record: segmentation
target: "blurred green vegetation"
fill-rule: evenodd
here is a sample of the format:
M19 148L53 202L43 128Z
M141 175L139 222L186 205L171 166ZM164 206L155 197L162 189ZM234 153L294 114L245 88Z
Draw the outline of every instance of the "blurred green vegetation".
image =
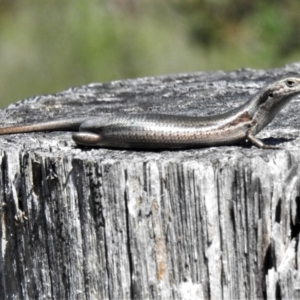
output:
M0 104L2 108L9 103L32 95L57 92L72 86L117 79L183 72L221 69L228 70L242 67L263 68L273 67L300 60L300 19L298 15L300 3L293 0L282 1L218 0L170 0L165 2L156 0L56 0L49 1L34 0L0 0Z

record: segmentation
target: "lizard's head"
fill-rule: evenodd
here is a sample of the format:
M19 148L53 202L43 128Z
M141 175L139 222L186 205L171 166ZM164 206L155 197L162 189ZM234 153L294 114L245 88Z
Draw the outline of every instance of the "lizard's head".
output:
M264 93L262 97L261 98L261 104L266 105L264 106L272 108L271 107L279 105L281 109L283 105L287 104L292 97L300 93L300 78L294 77L289 77L275 82L271 84L266 88Z
M256 103L257 103L258 109L260 109L268 111L268 114L277 114L278 111L292 99L295 95L300 94L300 78L294 77L289 77L284 79L279 80L267 86L259 96Z
M300 93L300 78L294 77L290 77L278 81L272 84L267 88L268 96L270 98L283 98L291 96L291 97L299 93Z
M298 94L300 94L300 78L296 77L288 77L274 82L266 87L259 95L256 99L256 103L254 111L253 119L258 123L258 127L257 132L259 131L272 121L277 114L285 105L289 103L292 98Z

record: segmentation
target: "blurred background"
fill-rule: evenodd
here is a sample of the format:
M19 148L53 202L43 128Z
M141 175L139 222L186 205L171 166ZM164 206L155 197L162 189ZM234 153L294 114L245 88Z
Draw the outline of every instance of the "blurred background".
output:
M287 63L300 61L300 1L289 0L283 1L221 0L88 0L0 0L0 106L5 107L10 103L33 95L58 92L67 88L94 82L100 82L118 79L174 73L222 69L227 70L244 67L261 68L279 67Z

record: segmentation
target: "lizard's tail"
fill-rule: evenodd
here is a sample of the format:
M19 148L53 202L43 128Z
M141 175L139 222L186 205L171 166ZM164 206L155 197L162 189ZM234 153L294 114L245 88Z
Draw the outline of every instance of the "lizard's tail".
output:
M26 124L0 128L0 135L10 134L17 133L36 132L49 131L78 131L81 123L87 119L85 118L76 118L78 119L62 120L57 120L38 123Z

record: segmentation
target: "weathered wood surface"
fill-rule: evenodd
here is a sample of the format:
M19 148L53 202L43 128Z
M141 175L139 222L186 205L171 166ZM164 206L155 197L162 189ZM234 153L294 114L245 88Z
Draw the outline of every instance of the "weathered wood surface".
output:
M0 188L1 221L0 234L0 291L1 299L234 299L279 298L300 299L299 249L298 244L300 225L300 148L299 119L300 107L299 98L293 101L260 136L280 145L282 150L265 150L235 146L159 152L98 149L78 149L72 141L70 133L41 133L0 136L0 161L1 165ZM284 76L299 74L300 64L293 64L281 69L263 71L246 69L233 72L218 72L187 74L119 81L73 88L55 95L39 96L19 102L0 112L1 125L78 116L99 115L113 111L129 113L138 112L202 115L219 113L240 105L268 82Z

